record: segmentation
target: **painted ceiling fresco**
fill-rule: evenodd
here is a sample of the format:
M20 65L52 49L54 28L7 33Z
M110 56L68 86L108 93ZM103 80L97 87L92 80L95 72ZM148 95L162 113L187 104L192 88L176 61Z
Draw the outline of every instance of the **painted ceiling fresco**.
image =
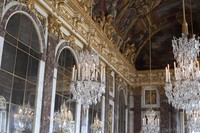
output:
M150 35L152 47L152 65L151 63L152 69L164 69L167 64L172 64L174 60L172 50L171 41L174 36L178 37L181 36L182 10L182 0L95 0L94 11L93 10L94 15L99 11L103 11L105 16L112 15L114 20L112 24L116 31L123 41L120 45L118 43L116 46L122 54L126 53L127 49L134 48L134 53L132 53L133 58L129 60L134 66L138 70L149 70L149 43L148 39ZM200 20L200 0L185 0L186 6L186 13L187 21L189 26L190 34L193 26L194 34L200 35L200 26L197 21ZM191 28L191 19L193 25ZM190 14L192 10L192 15Z

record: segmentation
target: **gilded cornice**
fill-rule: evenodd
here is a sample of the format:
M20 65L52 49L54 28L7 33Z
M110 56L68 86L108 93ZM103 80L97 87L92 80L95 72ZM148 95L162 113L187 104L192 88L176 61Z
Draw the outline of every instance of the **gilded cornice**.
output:
M67 0L64 2L61 0L46 0L42 1L40 0L35 3L44 7L41 8L43 8L48 12L52 14L51 16L55 17L55 19L64 20L67 23L63 23L63 21L61 25L69 30L73 30L74 32L78 34L79 35L74 35L78 38L80 38L76 36L80 35L85 41L86 46L89 41L89 33L90 25L91 18L84 8L80 7L79 2L82 0ZM120 75L130 84L133 84L133 78L135 74L135 70L132 64L130 64L118 50L111 40L100 30L96 24L92 21L91 24L91 36L92 34L91 44L90 44L93 49L98 52L103 60ZM51 32L57 31L52 27Z

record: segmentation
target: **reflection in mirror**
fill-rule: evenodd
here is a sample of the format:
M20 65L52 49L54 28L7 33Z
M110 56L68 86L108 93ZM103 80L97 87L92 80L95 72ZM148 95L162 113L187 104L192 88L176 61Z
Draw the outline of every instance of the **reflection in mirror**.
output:
M7 102L6 107L7 105L6 112L8 114L1 113L0 120L0 133L2 129L7 133L13 133L18 132L15 125L16 123L15 114L22 114L23 110L29 111L35 113L35 107L37 95L36 96L38 85L38 81L40 65L39 64L41 59L40 42L35 25L34 24L27 14L20 13L15 14L10 17L7 23L5 33L5 38L3 47L2 58L2 62L0 70L0 95L4 96ZM31 130L36 128L33 127L26 129L22 132L27 133L32 132ZM2 123L1 119L4 119L4 115L8 120ZM5 126L7 128L2 128ZM20 118L22 117L17 117Z
M72 67L77 64L76 63L74 57L74 56L69 49L65 48L60 54L58 61L58 67L56 83L56 95L55 100L54 119L54 129L53 127L54 133L55 133L59 132L63 130L70 132L70 133L73 132L73 131L75 127L74 125L69 127L66 126L67 120L69 123L69 121L66 116L66 120L64 128L63 125L62 127L63 123L59 121L61 120L59 116L62 114L62 110L64 113L65 108L66 109L72 113L70 113L73 118L71 122L73 121L74 124L75 116L76 104L74 100L73 102L72 96L71 92L70 94L69 86L71 78L72 72ZM63 110L61 109L63 106ZM72 126L73 128L73 129L71 128Z
M2 96L0 96L0 133L6 133L6 124L7 120L6 115L6 101L4 97Z

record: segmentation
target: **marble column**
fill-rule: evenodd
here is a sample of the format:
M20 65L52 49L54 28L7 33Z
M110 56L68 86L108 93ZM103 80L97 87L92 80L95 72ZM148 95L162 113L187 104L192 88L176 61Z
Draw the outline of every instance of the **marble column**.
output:
M1 0L0 3L0 22L2 20L3 10L3 8L5 0Z
M57 38L53 35L50 33L49 32L48 41L47 50L46 54L45 69L44 83L43 94L43 104L41 116L42 116L41 121L41 128L40 132L43 133L49 133L50 129L49 130L50 124L51 109L52 95L53 82L54 74L55 58L55 49L57 42Z
M109 125L110 127L109 118L109 82L110 78L109 73L110 75L109 70L106 70L106 84L105 99L105 116L104 129L104 133L109 133Z
M120 85L119 80L116 79L115 95L114 112L114 133L118 133L118 125L119 117L118 113L119 109L119 89L118 91L119 85ZM118 76L117 74L116 77Z
M142 127L141 122L141 115L142 111L141 106L141 95L142 97L141 92L141 86L135 88L133 94L134 92L134 133L140 133L142 128L140 127Z

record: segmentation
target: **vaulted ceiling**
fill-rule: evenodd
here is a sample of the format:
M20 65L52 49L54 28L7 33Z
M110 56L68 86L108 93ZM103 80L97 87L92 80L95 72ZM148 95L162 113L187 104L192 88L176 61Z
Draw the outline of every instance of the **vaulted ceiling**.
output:
M116 31L123 41L119 46L116 46L123 55L129 48L134 48L135 53L132 55L131 62L137 70L148 70L150 65L149 42L149 36L152 47L151 50L151 56L152 60L151 67L153 69L164 69L167 64L173 64L174 60L173 55L171 41L174 35L176 37L181 37L182 12L182 0L95 0L94 14L99 10L103 11L105 16L112 14L113 16L113 20L112 24ZM186 6L186 18L189 25L189 32L192 33L192 29L194 29L194 34L200 36L200 24L198 24L198 20L200 23L200 0L185 0ZM193 26L190 25L192 21Z

